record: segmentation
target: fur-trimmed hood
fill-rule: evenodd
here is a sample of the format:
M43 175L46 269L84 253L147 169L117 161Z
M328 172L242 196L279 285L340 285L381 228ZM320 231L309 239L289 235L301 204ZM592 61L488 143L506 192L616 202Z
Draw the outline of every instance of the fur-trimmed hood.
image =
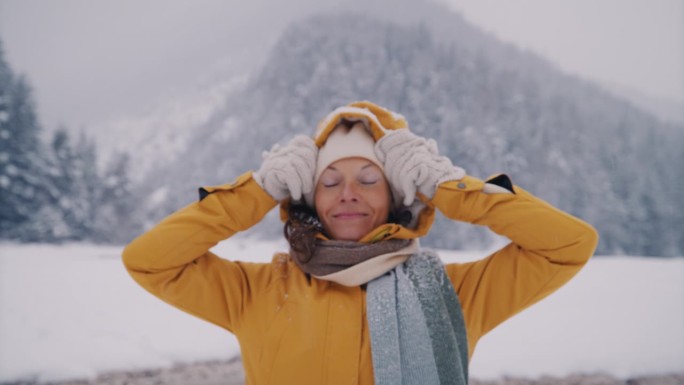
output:
M338 108L334 110L319 122L313 136L314 141L319 148L323 146L330 135L337 126L344 121L362 121L369 133L376 142L389 132L400 129L409 129L408 123L402 115L368 101L358 101ZM409 207L402 206L412 213L412 218L409 224L405 226L394 223L384 224L371 231L359 241L369 243L392 238L403 239L411 239L420 237L427 234L434 220L434 208L430 201L421 194L417 194L416 199ZM288 217L287 210L292 202L288 199L281 203L280 212L282 221L286 221ZM397 199L398 190L390 185L395 199L395 209L402 204L402 199Z

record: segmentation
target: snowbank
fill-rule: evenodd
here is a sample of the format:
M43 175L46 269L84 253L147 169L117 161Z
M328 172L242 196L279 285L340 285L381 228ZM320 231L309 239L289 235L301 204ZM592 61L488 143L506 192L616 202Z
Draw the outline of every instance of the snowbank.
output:
M237 342L228 332L174 309L146 293L129 278L120 261L121 248L75 244L59 246L0 244L0 382L23 379L47 381L94 376L104 371L166 367L176 363L230 358L239 352ZM591 373L600 372L622 377L684 371L684 259L655 259L624 257L604 257L593 259L577 278L547 299L513 318L483 338L476 350L471 366L471 376L475 378L494 378L506 375L535 378L544 375L562 376L575 372ZM283 242L253 242L247 239L234 239L221 244L213 250L224 257L267 262L274 251L287 249ZM445 251L440 253L446 261L465 261L482 257L486 253Z

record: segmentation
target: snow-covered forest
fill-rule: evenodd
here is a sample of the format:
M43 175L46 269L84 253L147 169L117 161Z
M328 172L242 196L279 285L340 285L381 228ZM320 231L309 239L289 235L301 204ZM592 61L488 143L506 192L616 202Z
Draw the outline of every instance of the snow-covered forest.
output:
M59 242L81 240L112 243L124 242L130 238L135 227L128 221L134 208L129 177L129 157L125 152L111 157L104 167L98 167L98 149L93 139L84 134L74 138L63 126L48 135L42 127L28 80L13 73L6 60L0 43L0 238L28 242Z
M264 66L220 80L195 99L188 98L143 118L126 120L96 128L102 138L72 137L64 128L47 134L41 127L27 78L16 76L0 56L0 182L2 205L0 224L3 239L44 242L81 241L124 243L145 227L196 198L197 186L223 183L258 165L261 151L298 133L310 133L318 120L334 107L365 98L403 113L416 133L436 139L442 151L471 174L483 178L503 171L524 188L597 226L601 236L598 253L664 256L684 254L684 201L680 197L684 175L684 128L661 120L587 81L567 75L539 57L503 43L472 26L455 13L433 16L434 23L409 22L352 13L309 17L287 29L276 44ZM486 247L495 240L490 233L440 219L424 244L446 248L469 249ZM267 238L280 236L280 224L275 216L254 231Z

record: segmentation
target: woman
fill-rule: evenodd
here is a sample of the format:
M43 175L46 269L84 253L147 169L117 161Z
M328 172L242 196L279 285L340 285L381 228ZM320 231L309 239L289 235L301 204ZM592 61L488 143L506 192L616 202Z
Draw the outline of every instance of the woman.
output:
M200 200L173 214L126 247L123 257L127 270L141 286L168 303L235 333L239 341L248 384L467 384L467 364L479 339L501 322L553 292L575 275L592 255L599 237L593 227L539 200L501 175L483 181L468 175L438 153L435 143L413 135L400 115L369 102L357 102L337 109L321 121L313 139L298 135L285 146L272 148L256 173L247 172L231 184L200 189ZM511 240L510 244L481 261L443 266L431 251L419 248L418 238L428 233L436 209L452 219L485 226ZM279 202L291 253L275 255L271 264L249 263L220 259L208 250L218 242L259 222Z

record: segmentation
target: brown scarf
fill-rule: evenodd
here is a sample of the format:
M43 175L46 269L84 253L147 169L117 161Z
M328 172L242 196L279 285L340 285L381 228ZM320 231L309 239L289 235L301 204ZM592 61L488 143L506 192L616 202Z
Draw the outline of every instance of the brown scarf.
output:
M315 249L312 258L307 262L301 262L297 251L291 250L290 253L297 265L306 273L319 277L339 272L358 264L378 256L398 251L410 245L413 240L407 239L394 239L368 244L351 241L323 240L317 239Z

